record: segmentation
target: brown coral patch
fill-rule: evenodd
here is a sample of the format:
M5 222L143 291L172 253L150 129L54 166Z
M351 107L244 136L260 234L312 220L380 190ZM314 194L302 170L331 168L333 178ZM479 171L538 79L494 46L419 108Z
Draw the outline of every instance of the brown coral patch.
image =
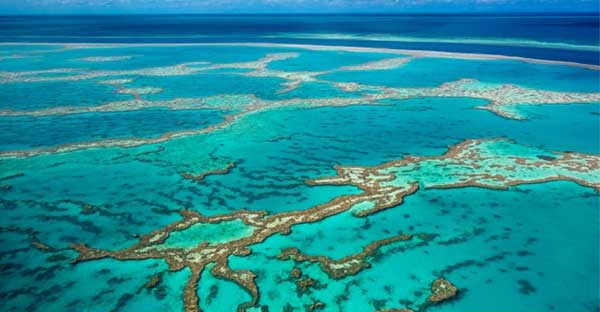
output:
M325 308L325 304L324 303L320 301L317 301L308 306L307 310L310 312L313 311L321 310Z
M144 287L147 289L152 289L154 288L161 282L162 278L162 274L154 274L149 281L145 283Z
M301 277L302 275L302 273L300 269L296 268L294 268L290 273L290 277L296 279Z
M296 281L296 285L298 294L300 296L306 293L310 290L311 287L315 286L315 280L308 276L301 278Z
M447 280L443 278L438 278L432 283L431 288L431 294L428 299L428 302L432 303L436 303L436 304L454 297L458 293L458 288L451 283Z
M200 182L204 180L207 176L212 175L223 175L229 173L230 170L235 167L235 163L231 162L230 161L225 168L221 168L203 172L197 175L194 175L190 173L183 173L181 174L183 178L192 180L196 182Z
M325 256L311 256L303 254L296 248L290 248L284 249L278 257L280 260L293 260L296 262L310 262L319 263L323 271L328 274L331 278L339 279L356 274L365 268L367 268L371 265L366 261L366 258L372 255L381 247L399 241L407 241L412 239L412 235L406 234L396 236L374 242L364 247L362 252L336 260L330 258Z

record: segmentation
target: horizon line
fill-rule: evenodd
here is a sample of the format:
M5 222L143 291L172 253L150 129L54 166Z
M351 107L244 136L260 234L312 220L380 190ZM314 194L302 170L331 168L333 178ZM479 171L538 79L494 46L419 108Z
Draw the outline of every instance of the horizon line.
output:
M0 17L54 16L120 16L132 15L149 16L165 16L169 15L174 16L194 16L262 16L276 15L285 16L294 16L301 15L308 16L331 15L344 15L367 16L371 15L386 16L437 16L452 15L475 16L495 15L499 14L516 16L531 15L556 15L560 16L579 15L600 16L600 11L578 11L566 12L561 10L553 11L506 11L504 10L490 11L485 10L476 12L450 11L428 12L424 11L406 12L366 12L362 13L358 12L324 12L320 13L308 12L242 12L234 13L212 12L183 13L169 12L144 13L140 12L121 12L89 13L85 12L77 13L28 13L0 14Z

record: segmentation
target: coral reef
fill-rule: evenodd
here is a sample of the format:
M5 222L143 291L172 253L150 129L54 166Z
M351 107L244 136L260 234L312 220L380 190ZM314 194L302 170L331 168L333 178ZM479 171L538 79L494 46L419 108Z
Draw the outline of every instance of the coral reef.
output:
M200 182L204 180L204 178L210 175L220 175L229 173L230 170L235 167L235 163L231 162L227 164L225 168L221 168L203 172L197 175L195 175L188 173L182 173L183 178L192 180L196 182Z
M432 303L436 303L436 304L441 302L452 298L456 295L458 291L457 287L447 280L443 278L439 278L434 281L431 286L431 295L427 298L428 302Z
M413 58L407 57L401 57L397 58L391 58L374 61L363 64L358 65L344 66L339 69L342 71L360 71L379 70L383 70L394 69L399 67L409 62Z
M468 140L452 147L444 155L423 157L407 156L399 160L372 167L337 167L337 176L306 181L312 185L354 185L361 189L363 193L338 196L330 201L308 209L268 215L265 211L240 210L229 214L206 216L194 211L181 211L183 219L139 238L139 242L126 249L111 251L91 248L82 243L71 247L80 254L73 263L109 257L121 260L154 259L164 259L171 270L180 270L187 266L192 272L184 291L184 303L187 311L199 311L197 285L204 268L211 267L210 272L216 277L234 281L251 295L252 301L240 304L239 311L255 305L259 299L259 291L255 281L255 274L246 270L233 270L228 266L229 256L248 256L251 252L250 246L261 243L271 236L278 234L289 234L294 225L318 222L334 215L349 211L358 204L369 202L374 206L365 212L354 214L361 217L401 204L404 197L416 191L416 186L421 185L427 188L451 188L472 186L499 189L517 185L563 180L575 182L600 191L600 156L575 153L549 153L502 139ZM253 229L247 236L213 244L207 242L201 237L188 248L166 248L162 246L171 233L185 230L195 224L206 223L216 224L237 219ZM412 239L412 236L404 234L369 244L362 252L339 260L302 255L297 249L285 249L279 258L316 262L333 278L341 278L350 274L356 274L369 264L364 260L383 245ZM433 283L431 302L438 302L454 295L457 289L444 279ZM417 235L421 239L426 239L432 235ZM538 155L546 155L545 160Z
M131 94L135 99L127 101L112 102L98 106L65 106L29 111L14 111L8 110L0 111L0 116L42 116L72 114L90 112L118 112L160 107L171 109L218 109L233 112L225 116L225 121L202 129L170 132L153 139L138 138L122 139L110 139L98 141L84 142L48 148L0 152L0 157L25 157L49 153L58 153L98 147L129 147L164 142L172 138L196 135L227 127L242 116L261 111L283 107L309 108L314 107L361 105L381 105L381 100L401 100L426 97L461 97L478 98L488 100L488 105L475 107L490 111L505 118L521 120L528 118L517 110L520 105L539 105L581 103L600 103L600 93L575 93L548 91L522 88L514 85L481 85L476 80L465 79L444 84L436 88L395 88L363 85L356 83L331 83L336 87L348 92L362 92L362 96L353 98L331 98L276 100L261 100L252 95L227 95L203 98L183 98L155 101L142 99L140 95L162 91L156 88L127 89L121 86L122 80L108 81L118 88L118 92ZM301 81L294 80L286 85L290 88L297 87Z
M400 241L406 241L411 240L414 236L407 234L404 234L373 242L365 247L362 252L336 260L330 258L325 256L310 256L302 254L297 248L289 248L282 251L278 258L282 260L293 260L296 262L302 262L306 261L319 263L323 271L327 273L332 279L340 279L350 275L354 275L360 272L361 270L370 266L369 262L366 259L374 254L381 247L385 245Z
M131 59L135 56L129 55L125 55L121 56L103 56L105 57L100 56L92 57L87 57L78 59L76 59L80 61L91 62L111 62Z
M162 279L162 275L160 274L155 274L157 275L153 275L151 278L144 286L146 289L150 289L154 288L160 283Z
M163 142L174 138L201 134L228 126L240 117L260 111L285 107L303 108L358 105L382 105L384 100L402 100L427 97L465 97L485 100L489 103L475 108L487 110L505 118L520 120L527 119L527 115L518 109L524 105L572 104L600 103L600 93L565 92L531 89L509 84L485 84L472 79L465 79L447 82L437 87L419 88L395 88L378 85L367 85L354 82L337 82L320 78L326 74L348 71L385 70L396 68L405 64L415 57L424 57L419 55L388 58L356 65L346 66L324 71L286 71L270 69L268 65L272 62L285 60L300 56L295 52L268 54L254 61L231 63L188 62L169 66L124 70L90 70L78 68L59 68L14 72L0 72L0 84L57 81L76 81L101 78L97 83L114 86L116 93L130 95L133 99L109 102L96 106L67 105L31 110L17 111L8 109L0 110L0 116L43 116L88 113L118 112L156 108L163 108L175 110L208 109L218 109L228 113L224 122L201 129L170 132L153 139L139 138L119 138L75 143L40 149L4 151L0 152L0 157L25 157L49 153L60 153L83 149L103 147L130 147ZM318 82L332 86L344 92L359 93L352 97L296 98L281 100L269 100L261 99L252 94L238 95L225 94L208 97L174 98L166 100L148 100L143 95L159 93L164 90L153 86L131 87L125 86L134 81L135 77L148 76L158 77L192 75L222 69L244 69L248 71L233 72L229 74L256 77L272 77L284 79L280 93L292 91L307 82Z

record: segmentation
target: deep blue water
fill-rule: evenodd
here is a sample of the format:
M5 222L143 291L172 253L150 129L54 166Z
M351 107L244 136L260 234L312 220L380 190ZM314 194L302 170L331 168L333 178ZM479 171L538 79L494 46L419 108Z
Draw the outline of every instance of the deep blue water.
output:
M489 53L596 64L600 64L600 54L598 49L600 20L596 14L571 14L567 15L357 15L132 15L106 16L0 16L0 42L160 42L164 43L199 42L281 42L420 49L478 53ZM379 40L367 40L369 36L375 36ZM574 46L551 46L558 43Z

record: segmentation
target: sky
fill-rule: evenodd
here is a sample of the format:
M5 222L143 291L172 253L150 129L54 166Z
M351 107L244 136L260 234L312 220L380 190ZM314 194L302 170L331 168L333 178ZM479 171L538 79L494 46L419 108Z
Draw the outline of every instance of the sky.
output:
M159 13L292 13L296 12L311 13L373 13L377 12L394 13L429 13L454 12L598 12L600 8L600 0L0 0L0 14L60 14L81 13L86 14Z

